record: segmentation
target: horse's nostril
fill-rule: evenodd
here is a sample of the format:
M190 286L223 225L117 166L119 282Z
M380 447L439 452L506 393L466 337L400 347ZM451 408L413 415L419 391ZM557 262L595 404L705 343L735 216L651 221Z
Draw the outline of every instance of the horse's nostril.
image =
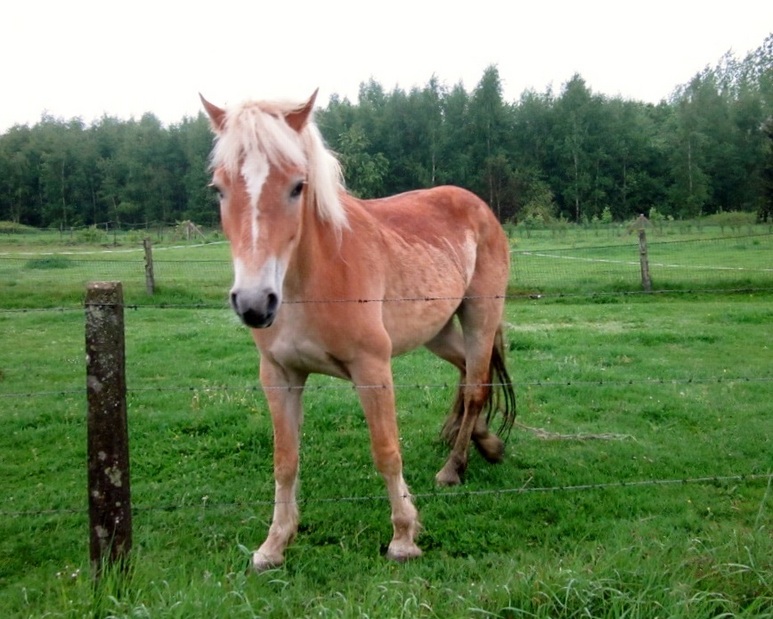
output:
M264 317L253 309L247 309L242 315L241 317L244 323L248 326L254 328L259 328L264 326Z
M276 310L278 306L278 296L273 293L269 293L267 297L267 312L272 315Z
M237 303L237 293L235 292L231 292L230 294L230 298L231 306L236 309Z

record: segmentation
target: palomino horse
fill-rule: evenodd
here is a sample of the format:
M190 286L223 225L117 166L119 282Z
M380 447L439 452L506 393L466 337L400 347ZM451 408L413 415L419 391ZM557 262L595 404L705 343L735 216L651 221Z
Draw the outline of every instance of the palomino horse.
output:
M365 202L345 193L339 163L327 149L311 117L316 93L304 104L250 102L225 110L202 99L217 138L212 155L213 186L219 194L222 224L231 246L235 278L230 294L231 306L250 330L260 353L260 378L269 405L274 431L275 507L267 538L251 558L255 569L262 570L283 564L285 549L298 530L297 497L302 388L311 372L347 379L355 384L370 431L372 456L388 490L394 534L386 556L403 561L422 554L415 542L419 518L402 472L390 358L423 345L458 368L461 374L456 404L442 431L452 446L449 458L435 478L440 485L459 484L466 467L470 439L488 460L497 462L503 457L503 441L488 430L489 417L499 408L503 421L500 431L509 429L514 417L514 393L505 368L501 326L509 264L509 242L489 206L470 193L456 187L441 187Z

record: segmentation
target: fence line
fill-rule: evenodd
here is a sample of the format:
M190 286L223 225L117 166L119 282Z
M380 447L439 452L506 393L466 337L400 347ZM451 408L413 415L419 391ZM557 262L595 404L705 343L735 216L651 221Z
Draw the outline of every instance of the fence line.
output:
M768 288L773 270L769 265L773 259L773 233L746 235L683 240L651 241L645 245L629 242L600 246L577 246L552 249L513 249L512 286L538 294L563 295L578 293L599 294L603 289L635 291L640 288L666 291L692 284L695 289L722 290L722 286L737 288ZM87 252L73 251L0 254L0 274L27 284L56 280L59 285L85 285L87 281L119 279L131 288L144 279L143 249L139 243L136 248ZM155 260L157 281L162 286L178 286L183 283L209 294L227 287L231 274L231 261L224 256L208 260ZM154 247L155 252L208 246L216 243ZM553 268L551 263L583 263L587 267ZM646 264L648 272L639 274L637 266ZM104 259L84 259L88 255L103 255ZM194 270L195 280L191 276L191 267L195 264L202 268ZM121 259L120 255L132 254L132 259ZM699 243L706 247L698 252Z
M773 284L769 287L720 288L667 289L648 291L594 291L570 293L536 293L530 292L501 295L496 297L506 301L541 300L555 300L642 297L678 295L725 294L749 294L773 292ZM224 299L222 303L134 303L123 303L125 310L229 310L228 302ZM422 302L440 300L462 300L481 297L466 297L423 297L379 299L302 300L282 301L287 304L362 303L389 302ZM83 302L69 306L43 307L0 308L0 314L20 314L40 312L82 312L84 308Z
M773 268L759 268L733 267L706 265L673 264L653 262L649 262L649 265L662 268L680 268L690 270L705 270L734 271L758 273L773 273ZM577 256L569 256L555 255L550 253L524 250L519 253L526 255L554 259L569 260L592 263L615 264L630 266L638 266L640 262L631 260L618 260L595 258L588 258ZM592 249L600 249L598 246Z
M15 256L24 256L25 258L36 257L46 257L62 255L69 256L78 256L110 254L138 254L144 251L143 246L129 248L76 251L70 251L66 250L45 252L0 252L0 257L12 258ZM227 244L229 241L212 241L210 242L192 244L165 246L155 246L152 251L160 251L197 248L213 245L218 245ZM213 261L211 262L226 263L225 261ZM98 261L87 260L86 262L98 262Z
M609 380L603 379L587 380L537 381L514 382L509 384L497 383L471 384L473 386L484 386L493 387L512 386L516 388L579 387L612 387L693 385L748 384L773 383L773 376L739 377L720 376L699 378L651 378L635 380ZM264 387L259 384L235 386L227 385L201 385L145 387L127 388L127 395L132 396L151 393L194 393L203 391L209 393L254 392L299 390L306 392L316 392L338 390L353 391L359 389L383 389L385 385L353 385L341 379L332 384L279 387ZM32 399L38 397L75 396L85 395L87 388L31 392L16 392L0 393L0 399ZM442 383L429 384L407 383L395 383L391 386L396 390L443 390L456 389L460 384Z
M551 493L597 491L651 487L661 487L727 483L734 482L747 484L758 481L766 480L770 486L773 481L773 473L748 473L688 478L649 479L626 481L603 482L571 485L534 487L529 485L531 478L524 485L515 488L467 489L456 489L446 488L428 492L411 493L411 498L424 500L447 499L460 499L472 497ZM134 513L149 512L171 512L195 509L222 510L256 507L272 507L278 503L274 500L258 499L245 502L211 502L206 496L198 503L155 505L132 505ZM387 494L372 495L331 497L316 497L298 498L298 503L303 505L333 503L378 502L389 501ZM0 510L0 517L30 517L86 515L86 510L82 508L62 508L58 509L24 510L12 511Z
M413 495L416 499L433 500L441 499L452 500L469 497L515 495L523 494L598 491L659 486L664 487L691 484L751 483L765 479L770 487L773 473L732 474L681 479L649 479L603 482L557 486L531 487L531 478L519 488L491 488L421 492ZM673 379L653 378L620 381L610 380L587 380L533 381L515 384L518 388L584 386L588 387L647 385L761 383L773 382L773 376L745 377L722 377ZM260 506L274 507L276 501L262 500L246 502L212 503L205 496L199 504L133 505L130 509L136 512L167 512L188 509L241 509ZM272 389L288 390L294 387L266 388L259 385L248 387L216 386L189 386L174 387L143 387L125 391L132 395L157 392L211 392L240 390L257 392ZM392 299L339 299L291 301L287 303L373 303L396 302L428 302L442 300L459 300L482 297L444 297L418 296ZM85 510L81 509L53 509L18 511L0 511L0 516L16 518L42 516L83 515ZM302 504L383 501L388 498L381 493L377 496L311 497L299 500ZM296 387L310 391L329 389L384 389L386 385L378 384L367 385L331 384ZM79 310L97 308L137 309L140 307L120 302L88 301ZM431 385L401 383L394 385L394 389L449 389L458 387L447 383ZM84 389L47 392L47 394L84 396ZM44 392L23 394L0 394L2 398L43 396ZM497 295L492 298L507 299L507 295ZM173 309L162 304L158 309ZM224 310L224 305L218 305L215 309ZM498 382L488 386L501 386ZM197 304L197 309L202 309L202 304Z

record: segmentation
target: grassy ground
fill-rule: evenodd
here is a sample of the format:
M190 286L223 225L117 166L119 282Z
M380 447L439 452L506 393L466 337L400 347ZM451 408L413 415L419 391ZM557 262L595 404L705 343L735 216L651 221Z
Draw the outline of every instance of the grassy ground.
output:
M734 297L616 299L611 302L527 301L508 305L509 362L518 385L521 424L510 437L508 461L493 468L474 455L463 489L437 491L432 480L446 453L436 436L451 395L454 373L423 351L397 360L395 370L406 473L422 515L424 558L408 565L391 565L382 556L391 533L383 487L370 462L365 426L353 393L337 381L316 377L306 397L302 474L302 530L282 569L259 576L246 572L250 550L263 539L271 513L271 429L261 394L255 391L256 355L247 335L226 310L137 309L127 312L127 347L135 542L131 579L108 579L94 597L88 568L85 502L85 446L82 312L0 314L1 453L0 606L8 617L150 616L155 617L227 616L626 617L770 616L773 611L770 485L764 478L737 479L773 471L770 354L773 316L769 297ZM717 481L655 484L706 477Z
M154 239L155 296L146 295L144 255L140 238L135 232L117 238L118 245L107 242L78 243L57 232L0 236L0 308L24 309L38 307L81 307L87 281L118 280L123 282L127 304L173 304L222 306L232 276L228 245L216 234L186 242L169 235ZM560 296L642 292L638 237L619 225L603 229L532 230L527 232L516 227L512 237L512 277L509 293L512 297L541 295ZM696 291L770 289L773 276L773 236L769 225L747 226L740 230L723 230L718 227L671 224L673 228L648 230L649 268L654 291Z
M160 250L175 255L155 297L145 297L141 253L99 254L100 264L117 264L111 278L124 279L127 290L126 326L135 546L129 579L109 575L96 590L90 578L86 505L83 281L94 276L84 255L41 256L41 246L16 244L14 258L0 264L0 368L0 616L17 617L773 617L772 508L773 418L770 414L773 307L771 293L644 295L616 294L615 277L568 268L544 271L535 280L542 298L519 296L507 306L508 361L518 389L520 423L509 438L507 461L492 467L474 453L464 487L439 491L432 481L447 452L436 436L452 397L455 372L422 350L394 361L405 472L423 519L422 559L406 565L392 565L382 557L392 533L384 488L370 461L367 432L353 391L341 382L315 376L307 392L302 459L302 525L284 568L260 575L248 573L249 553L263 539L272 513L271 428L262 394L256 390L257 355L246 332L223 305L231 274L225 245ZM515 250L603 258L615 257L578 237L560 247L539 239L515 239ZM771 249L748 240L720 258L760 269ZM580 295L553 292L584 277ZM123 268L134 261L141 269L133 280ZM697 261L690 244L678 259ZM566 266L584 261L559 259Z

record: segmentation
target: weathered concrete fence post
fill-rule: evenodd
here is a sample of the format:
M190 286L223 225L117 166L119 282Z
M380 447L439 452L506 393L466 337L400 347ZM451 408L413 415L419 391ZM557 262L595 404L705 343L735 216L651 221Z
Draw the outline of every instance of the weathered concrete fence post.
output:
M96 282L88 284L85 304L86 326L87 393L88 406L87 423L88 494L90 537L90 556L93 575L98 579L104 566L116 564L125 569L132 544L132 529L125 366L124 315L122 286L120 282Z

